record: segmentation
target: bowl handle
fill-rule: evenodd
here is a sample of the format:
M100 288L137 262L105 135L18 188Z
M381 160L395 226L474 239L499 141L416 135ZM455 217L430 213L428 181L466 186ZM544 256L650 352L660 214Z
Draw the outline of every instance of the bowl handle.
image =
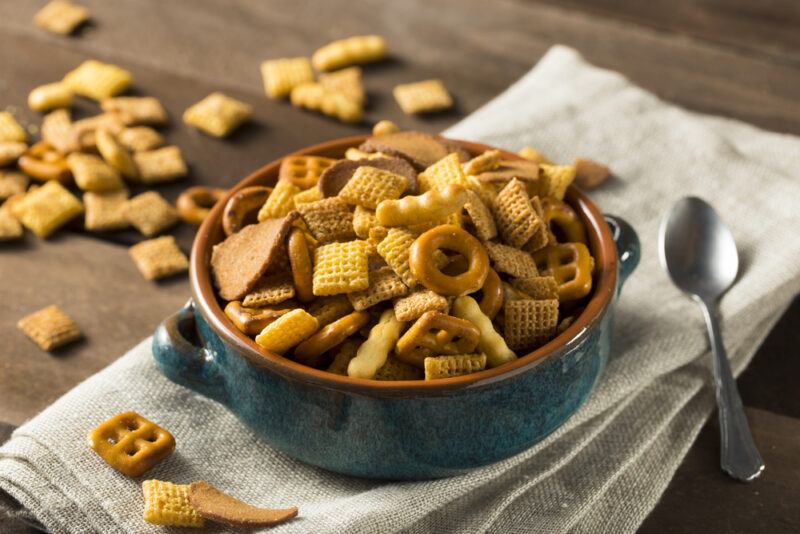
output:
M618 293L627 279L639 263L641 253L640 242L637 234L633 227L623 219L612 215L604 214L604 218L611 230L612 236L617 250L619 269L619 276Z
M220 371L219 365L212 352L206 348L198 333L197 328L193 301L190 299L185 306L166 318L158 327L153 337L153 353L157 364L163 373L174 382L187 386L217 400L222 400L226 395L223 377Z

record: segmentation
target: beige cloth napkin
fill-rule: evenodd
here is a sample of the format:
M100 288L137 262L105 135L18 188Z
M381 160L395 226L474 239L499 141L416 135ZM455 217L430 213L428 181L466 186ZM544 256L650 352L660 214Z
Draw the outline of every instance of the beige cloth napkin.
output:
M742 123L690 113L660 101L617 74L592 67L570 48L554 47L533 70L503 94L445 133L453 137L482 141L516 151L528 143L559 162L585 155L611 164L618 178L592 196L605 211L625 217L638 231L644 248L641 264L624 289L617 311L613 353L604 375L588 402L559 430L529 451L469 474L436 481L390 483L346 477L305 465L271 449L222 406L168 381L154 368L148 339L17 430L0 452L0 487L22 503L32 515L53 532L158 532L162 529L143 523L140 483L110 469L83 443L86 430L117 412L134 409L168 427L178 439L177 453L150 472L151 477L183 483L202 478L253 504L276 506L299 505L300 517L273 532L633 532L655 504L713 406L707 342L699 310L670 284L657 261L657 227L669 205L684 195L698 195L712 202L732 229L742 256L741 278L721 303L725 339L735 371L740 372L800 287L800 242L796 228L800 183L794 174L800 162L800 139L768 133Z

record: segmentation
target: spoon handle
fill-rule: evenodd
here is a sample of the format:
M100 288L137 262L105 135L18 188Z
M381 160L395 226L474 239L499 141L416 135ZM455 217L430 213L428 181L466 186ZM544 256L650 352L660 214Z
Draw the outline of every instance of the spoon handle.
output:
M715 303L703 300L699 301L705 318L711 342L713 357L713 369L721 437L721 468L732 477L742 481L749 481L758 477L764 468L764 463L754 443L724 346L717 317Z

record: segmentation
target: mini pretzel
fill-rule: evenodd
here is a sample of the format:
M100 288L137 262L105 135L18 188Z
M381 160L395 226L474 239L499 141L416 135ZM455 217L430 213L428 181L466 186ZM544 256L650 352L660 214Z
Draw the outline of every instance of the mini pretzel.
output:
M453 225L440 225L424 233L415 240L409 251L409 266L412 274L421 284L435 292L447 296L459 296L476 291L483 286L489 271L489 262L488 255L479 241L465 230ZM443 248L454 251L464 256L468 263L468 269L461 274L453 276L446 275L431 261L436 251ZM468 353L469 349L460 352Z
M532 254L541 275L553 276L558 284L558 300L561 302L579 299L585 296L592 290L592 277L593 259L586 245L582 243L564 243L548 246Z
M97 454L113 467L127 476L138 477L171 454L175 447L175 439L169 432L138 414L134 412L127 412L117 415L101 424L88 434L88 444Z
M241 301L231 301L226 306L224 310L225 315L233 322L237 329L246 334L251 336L258 335L266 326L293 309L289 307L283 309L255 308L242 306Z
M200 225L209 213L211 208L222 198L226 190L218 188L211 188L203 186L195 186L187 189L181 193L177 200L176 205L180 217L185 221L196 226Z
M303 363L307 363L339 345L366 325L371 317L367 311L356 311L337 320L329 324L307 339L295 347L294 352L295 359Z
M223 212L222 222L226 236L229 236L240 231L248 217L257 213L264 204L272 191L272 187L258 186L250 186L242 189L236 192L228 201Z
M313 268L309 251L308 242L303 231L298 228L294 228L291 232L288 239L288 254L292 272L292 276L297 298L302 302L308 302L314 299L313 288Z
M468 321L434 311L430 311L423 314L406 332L397 342L395 348L396 357L400 360L420 368L424 368L424 358L431 356L471 353L478 344L480 337L480 332L478 328Z
M377 207L375 214L379 224L386 226L397 226L417 224L422 222L441 220L455 212L459 211L469 199L467 191L464 187L456 184L450 184L441 189L434 189L417 196L408 196L395 200L383 200Z
M502 307L504 300L504 292L502 283L500 278L495 270L489 269L488 275L482 287L483 296L480 302L480 308L483 313L491 319L495 317Z
M578 215L568 204L553 197L545 197L542 201L542 206L544 219L551 231L555 234L554 229L558 230L560 235L568 242L587 243L585 228Z
M71 172L63 155L48 143L43 140L31 146L29 150L18 159L18 165L23 172L34 178L44 181L56 180L62 183L70 182Z

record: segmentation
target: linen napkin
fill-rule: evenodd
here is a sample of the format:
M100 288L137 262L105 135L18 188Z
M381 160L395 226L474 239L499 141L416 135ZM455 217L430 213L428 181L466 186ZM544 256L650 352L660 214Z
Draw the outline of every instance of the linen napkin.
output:
M110 469L83 443L87 430L113 414L133 409L162 424L177 437L178 451L149 473L150 477L182 483L202 478L253 504L277 507L298 505L300 516L272 532L633 532L654 506L714 405L708 348L701 316L693 303L672 286L657 261L657 230L661 217L677 198L693 194L710 200L733 230L742 258L740 279L722 301L721 313L726 343L734 370L740 372L800 287L800 244L795 227L800 184L793 174L800 161L800 139L759 130L735 121L690 113L661 101L617 74L588 65L575 51L558 45L510 89L449 130L447 136L485 142L512 150L531 144L553 160L568 162L580 154L612 165L616 178L591 196L604 210L626 218L639 232L643 248L641 264L625 286L617 310L612 356L600 383L586 404L556 432L525 453L461 476L426 482L386 482L342 476L311 467L273 450L222 406L168 381L154 368L149 338L17 430L0 451L0 487L20 502L25 512L53 532L160 532L162 528L143 523L140 483Z

